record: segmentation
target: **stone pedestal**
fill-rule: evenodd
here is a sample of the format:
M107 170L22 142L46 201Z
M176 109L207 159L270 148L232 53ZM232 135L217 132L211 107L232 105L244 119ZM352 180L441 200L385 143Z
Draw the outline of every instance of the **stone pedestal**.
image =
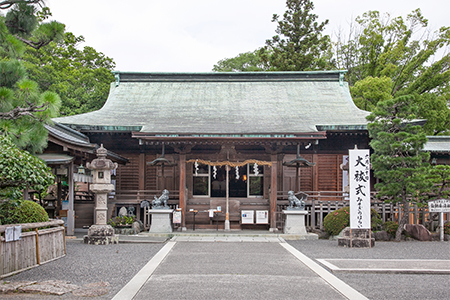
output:
M173 232L170 216L170 215L173 211L173 209L150 209L148 214L151 214L151 225L149 231L151 233L169 233Z
M338 246L353 248L370 248L375 246L375 238L371 237L370 229L351 229L348 227L342 231L344 237L338 238Z
M308 212L304 210L283 210L283 212L286 216L286 218L284 228L284 234L289 234L306 235L308 234L306 230L305 221L305 216L306 216Z
M88 231L88 235L84 236L84 243L87 244L102 245L113 244L117 244L118 242L118 237L115 236L114 228L113 228L109 225L91 225Z

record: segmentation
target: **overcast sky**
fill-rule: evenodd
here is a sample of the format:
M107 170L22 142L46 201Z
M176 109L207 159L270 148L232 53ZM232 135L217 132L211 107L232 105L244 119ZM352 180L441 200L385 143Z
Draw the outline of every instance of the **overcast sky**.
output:
M66 30L85 37L86 42L82 46L88 45L114 59L116 63L116 70L125 71L156 72L208 72L221 59L233 57L241 53L254 50L264 45L266 40L275 35L276 24L271 22L273 13L281 15L285 12L285 0L131 0L46 0L55 20L66 24ZM369 10L376 10L404 17L414 9L420 8L423 14L429 21L430 28L437 29L442 26L450 26L448 14L450 10L450 0L316 0L314 12L321 20L330 19L326 32L331 35L341 28L346 29L351 20Z

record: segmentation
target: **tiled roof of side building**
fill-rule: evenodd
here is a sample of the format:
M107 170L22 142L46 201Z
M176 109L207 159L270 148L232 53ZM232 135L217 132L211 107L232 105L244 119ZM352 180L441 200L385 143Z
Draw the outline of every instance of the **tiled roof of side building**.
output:
M316 132L321 128L365 129L368 112L358 109L353 103L347 83L343 81L344 71L325 71L321 72L256 72L234 73L150 73L116 72L116 82L111 84L111 90L106 103L100 110L84 114L53 119L56 121L78 129L110 131L136 131L157 135L178 135L183 136L210 135L275 135L297 134L308 132Z
M429 152L433 152L437 153L440 152L444 153L445 152L450 153L450 136L427 136L428 140L426 144L424 146L423 150Z

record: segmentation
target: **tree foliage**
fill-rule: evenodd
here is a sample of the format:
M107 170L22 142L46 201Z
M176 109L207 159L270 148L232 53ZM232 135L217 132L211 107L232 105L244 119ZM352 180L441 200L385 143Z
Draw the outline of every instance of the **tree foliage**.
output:
M88 46L79 49L79 44L84 42L84 37L67 32L64 37L64 39L57 42L53 42L46 46L39 49L28 49L23 58L26 67L29 73L29 77L37 82L42 90L47 90L57 93L61 98L62 105L60 111L61 115L69 115L78 114L100 109L108 97L110 83L114 81L114 77L111 72L115 66L114 61L110 58Z
M431 188L432 182L428 176L428 167L429 153L422 151L424 144L428 141L421 126L414 123L417 106L410 104L414 103L413 96L401 96L395 98L379 102L368 119L372 123L368 124L369 135L372 139L370 145L374 152L371 157L374 174L381 182L375 185L379 197L386 197L394 202L400 202L403 206L404 213L402 218L399 222L399 229L396 235L396 240L400 239L403 226L409 219L409 202L412 198L416 199L424 192Z
M437 199L442 198L448 198L450 195L450 165L437 165L432 167L431 167L428 174L433 183L432 191Z
M259 49L252 52L248 52L242 53L237 56L233 58L228 58L220 60L213 68L213 71L218 72L245 72L262 71L266 71L269 69L265 63L262 60L259 54Z
M377 102L404 95L414 95L415 103L418 107L417 117L430 120L424 127L427 133L435 135L448 132L450 123L450 112L446 105L450 95L449 91L450 69L450 54L445 51L450 42L450 27L443 27L432 33L428 28L428 20L423 17L422 12L418 9L409 14L406 19L399 17L391 18L389 14L382 15L377 11L369 11L356 18L355 23L351 24L347 40L340 36L335 44L336 63L338 68L348 69L346 77L351 87L352 94L360 108L371 110L375 107ZM377 86L381 84L380 93L376 93L374 87L369 82ZM388 77L391 82L388 89L387 81Z
M315 70L321 70L329 68L329 61L325 55L330 48L330 38L326 35L322 35L323 30L328 23L328 19L319 24L316 20L318 16L312 13L314 6L313 2L309 0L286 0L287 11L283 14L283 19L278 15L274 13L272 21L277 23L276 35L266 41L266 46L260 49L259 53L263 61L274 71L292 71Z
M392 84L391 78L385 76L381 77L373 77L369 76L356 82L354 86L350 87L351 94L352 94L355 105L363 109L368 111L372 111L376 106L378 102L392 98L390 93Z
M53 39L59 38L64 30L64 25L56 22L44 23L39 23L37 8L33 5L42 1L5 1L14 4L5 17L0 17L0 134L9 136L15 144L22 148L35 152L41 151L46 145L47 135L45 124L51 123L51 118L58 115L60 100L58 95L48 91L42 92L37 83L27 78L26 70L21 60L26 48L24 43L35 48L40 48ZM4 0L0 5L5 4Z
M213 71L229 72L244 71L290 71L321 70L333 68L333 62L330 39L328 35L322 35L323 30L328 23L328 19L321 23L316 22L318 16L312 13L314 6L312 1L308 0L286 0L287 9L282 18L275 13L271 21L277 23L276 35L266 41L265 46L252 52L242 53L235 57L221 60L213 67Z
M0 198L20 199L22 195L21 190L26 188L30 188L40 192L46 191L49 185L53 184L54 178L50 168L40 159L32 155L28 152L24 150L20 150L11 140L8 136L0 135Z

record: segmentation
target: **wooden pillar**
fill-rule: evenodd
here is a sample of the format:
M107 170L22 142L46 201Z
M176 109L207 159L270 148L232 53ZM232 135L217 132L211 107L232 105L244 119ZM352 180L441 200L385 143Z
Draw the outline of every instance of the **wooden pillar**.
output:
M271 164L272 162L271 171L271 184L270 205L270 231L275 231L277 230L276 225L276 217L277 195L277 189L278 191L277 182L278 166L277 155L272 153L271 158Z
M318 189L318 174L319 176L318 167L319 167L318 156L317 154L313 154L313 163L317 163L316 164L313 168L313 191L317 191Z
M72 236L74 235L75 223L74 199L74 194L75 190L74 189L73 168L73 162L69 162L71 163L67 166L68 170L68 182L69 188L68 186L69 199L68 197L69 203L67 219L67 235ZM94 218L94 222L96 221Z
M140 153L139 156L139 190L145 190L145 176L146 162L145 153ZM139 200L141 200L140 198Z
M186 154L180 154L179 165L179 177L180 181L179 186L179 208L181 209L182 215L182 230L186 230L186 201L187 197L186 192Z

